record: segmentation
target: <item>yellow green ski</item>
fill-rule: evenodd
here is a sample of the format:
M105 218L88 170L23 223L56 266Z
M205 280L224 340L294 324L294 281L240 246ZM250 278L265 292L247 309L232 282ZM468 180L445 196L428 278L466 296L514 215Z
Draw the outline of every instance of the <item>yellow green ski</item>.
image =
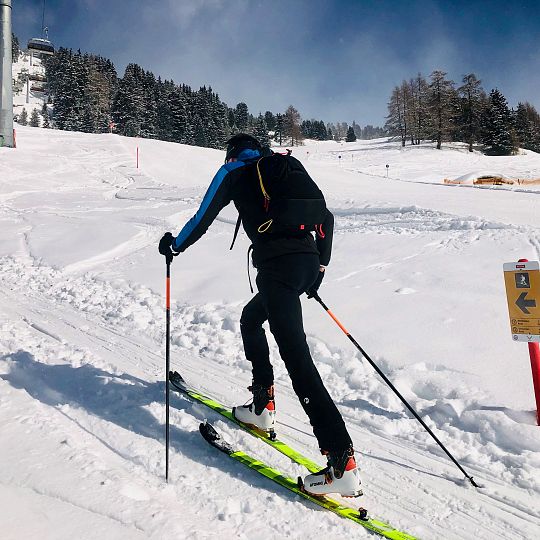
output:
M394 528L388 524L368 516L365 509L353 509L327 497L315 497L303 491L300 481L296 481L243 452L235 449L222 438L212 425L205 423L200 425L200 431L207 442L236 461L241 463L292 492L342 517L350 520L383 537L395 540L417 540L417 538ZM297 463L304 466L311 472L318 472L322 467L276 438L272 439L265 433L252 428L240 422L233 416L231 411L215 400L198 392L190 387L177 371L169 373L169 379L173 389L202 404L223 416L254 436L268 444Z
M283 442L276 438L270 438L268 434L259 430L253 428L237 420L233 415L230 409L225 407L213 399L198 392L191 388L177 371L169 373L169 379L173 389L203 404L214 411L220 414L254 436L262 440L295 462L305 467L310 472L320 472L321 466L298 452Z
M368 516L366 510L362 508L355 510L327 497L315 497L304 491L297 482L258 460L241 451L234 449L230 444L226 442L210 423L200 423L199 430L207 442L236 461L241 463L292 492L342 517L350 520L383 537L395 540L417 540L415 537L395 529L390 525Z

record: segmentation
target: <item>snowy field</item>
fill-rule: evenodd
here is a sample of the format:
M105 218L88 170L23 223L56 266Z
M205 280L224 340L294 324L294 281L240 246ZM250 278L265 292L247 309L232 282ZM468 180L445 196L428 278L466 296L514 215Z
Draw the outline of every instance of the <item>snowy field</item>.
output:
M179 396L172 395L170 483L164 483L164 263L155 246L165 230L176 233L197 207L211 178L223 160L223 152L155 141L17 127L17 150L0 149L0 537L4 540L142 539L369 538L372 534L293 495L210 448L198 434L198 423L206 417L249 452L294 477L302 471L274 450ZM401 149L398 143L377 140L347 144L313 143L294 150L324 191L337 220L333 259L319 294L482 487L473 488L366 363L316 302L304 299L305 327L316 364L345 418L355 443L365 495L360 502L374 515L422 539L531 539L540 537L540 427L535 426L534 401L527 347L511 340L502 272L503 262L540 259L540 188L445 186L442 180L487 170L512 178L540 178L540 156L531 152L513 157L486 157L455 146L436 151L429 145ZM247 238L241 233L233 251L229 251L236 215L232 207L225 209L202 240L174 261L172 269L172 364L193 384L230 405L246 402L251 371L242 353L238 318L250 295L246 272ZM324 464L273 343L279 436L313 459ZM135 168L136 143L140 148L140 169Z

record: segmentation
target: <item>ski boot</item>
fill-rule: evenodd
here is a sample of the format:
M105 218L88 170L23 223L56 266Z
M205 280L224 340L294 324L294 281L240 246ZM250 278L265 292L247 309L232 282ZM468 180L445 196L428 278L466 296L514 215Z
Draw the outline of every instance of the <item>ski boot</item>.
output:
M318 472L307 475L302 482L300 478L300 487L309 494L316 496L323 496L331 493L340 495L344 497L357 497L361 495L359 471L355 461L353 448L350 447L344 450L327 452L322 450L322 453L327 455L328 465L326 468Z
M254 384L248 388L253 394L253 399L251 403L241 406L233 407L232 414L236 419L245 424L251 426L268 433L271 439L275 439L275 413L274 390L273 386L267 387L260 385Z

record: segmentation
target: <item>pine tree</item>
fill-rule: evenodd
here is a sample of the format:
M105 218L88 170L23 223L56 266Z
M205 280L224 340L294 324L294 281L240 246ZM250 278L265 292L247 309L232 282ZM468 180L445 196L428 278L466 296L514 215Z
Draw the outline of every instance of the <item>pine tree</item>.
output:
M193 143L197 146L219 148L221 143L220 127L216 124L215 111L215 98L211 89L204 86L191 95L190 106L193 129Z
M201 119L197 114L194 118L193 129L194 133L193 137L194 145L202 147L207 147L207 142L206 131L204 127L203 123Z
M58 129L79 130L90 132L103 132L107 130L110 118L110 106L116 83L116 73L111 62L98 56L76 53L61 47L54 56L49 58L45 62L47 82L50 96L54 104L54 124Z
M225 143L230 135L230 129L228 123L228 107L220 99L218 94L213 92L209 89L208 97L210 105L210 114L209 135L208 146L217 149L221 149L225 147Z
M512 117L505 97L497 88L490 92L488 105L485 116L485 128L483 142L489 147L488 152L493 155L510 155L516 152L517 142L513 135Z
M265 118L262 114L259 114L255 123L253 134L259 141L263 146L270 146L270 141L268 133L268 129Z
M132 137L140 135L145 117L145 89L143 85L143 70L136 64L128 64L123 77L119 82L117 91L112 106L112 115L118 133Z
M315 138L318 140L323 141L328 140L328 134L324 123L322 120L317 123L317 127L315 128L316 132L316 134Z
M291 142L291 146L298 145L302 137L300 126L301 117L298 111L291 105L290 105L285 112L284 119L284 132L285 136L289 137Z
M238 132L235 121L235 109L231 108L227 108L228 119L228 123L230 131L234 133Z
M80 121L79 130L86 133L94 133L96 126L95 119L95 115L90 103L86 103L83 110Z
M426 79L419 72L417 76L409 81L409 85L411 97L411 106L410 125L409 127L413 144L420 144L421 140L427 138L432 130L430 123L430 117L427 105L429 89ZM382 136L381 132L374 136Z
M157 108L156 93L157 82L153 73L149 71L143 71L141 80L142 96L144 107L141 119L141 123L140 136L146 138L156 138L157 134Z
M44 103L41 110L41 114L43 119L42 127L45 128L50 128L50 121L48 108L46 103Z
M186 97L182 91L177 87L173 86L170 91L167 97L166 103L168 110L168 125L164 134L167 140L190 145L193 141L193 136L190 127L187 102Z
M34 127L38 127L40 126L40 122L39 113L37 109L33 109L33 110L30 117L29 126Z
M456 96L453 81L446 80L446 72L436 70L431 73L430 77L431 81L429 85L429 102L428 100L432 126L433 124L433 137L437 142L437 149L441 149L442 142L449 139L453 129L452 116L453 118L453 104Z
M15 63L19 60L20 50L19 41L16 35L12 32L12 62Z
M111 119L111 107L113 98L116 90L117 80L116 70L110 61L98 56L91 55L85 56L85 61L87 69L85 91L86 96L85 105L86 127L89 132L100 133L108 132Z
M20 115L19 114L18 122L20 125L25 126L28 124L28 116L27 112L25 108L23 108Z
M318 140L327 140L327 133L326 128L323 121L318 121L314 119L309 120L305 120L301 123L300 130L303 136L303 137Z
M160 76L158 77L154 91L155 93L155 99L157 104L156 117L156 122L157 138L160 140L164 140L169 141L170 121L170 112L168 103L169 95L174 89L174 84L167 81L163 82Z
M237 129L241 132L248 132L248 127L249 117L248 108L246 104L242 102L237 104L235 111L235 122Z
M302 135L306 138L314 138L313 135L313 128L312 121L310 120L304 120L301 125L301 129Z
M52 97L54 106L54 125L59 129L75 129L79 113L78 109L80 102L82 90L79 79L79 72L76 58L72 51L64 48L60 48L55 55L48 60L46 64L46 74L48 82L50 95Z
M405 146L407 135L406 122L404 113L405 109L401 88L396 86L393 90L388 105L388 114L386 118L386 122L385 127L391 136L399 136L403 147Z
M357 139L354 129L351 125L348 129L346 137L346 142L355 142Z
M282 142L284 135L284 118L282 114L278 113L276 115L275 136L275 140L280 144L278 145L282 146Z
M540 152L540 116L534 107L531 104L527 103L519 103L514 116L515 131L519 142L519 146L525 149L531 150L536 152Z
M340 141L346 138L346 136L348 129L348 124L345 122L338 122L334 127L332 124L332 130L334 134L334 138L336 141Z
M269 131L274 131L276 126L276 119L274 115L271 111L266 111L264 115L264 118Z
M458 124L460 133L465 141L469 144L469 151L473 152L473 144L481 139L482 99L484 92L481 86L481 81L477 79L473 73L463 76L463 85L457 89L460 97L460 107Z

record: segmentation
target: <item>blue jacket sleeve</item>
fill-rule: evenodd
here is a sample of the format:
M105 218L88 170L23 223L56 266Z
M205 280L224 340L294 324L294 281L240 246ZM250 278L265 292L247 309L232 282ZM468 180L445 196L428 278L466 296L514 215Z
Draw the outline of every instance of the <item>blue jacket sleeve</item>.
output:
M182 252L198 240L203 235L222 209L231 202L230 172L244 165L243 162L237 161L222 166L215 175L207 191L199 208L194 216L188 221L174 241L172 246L175 252Z

